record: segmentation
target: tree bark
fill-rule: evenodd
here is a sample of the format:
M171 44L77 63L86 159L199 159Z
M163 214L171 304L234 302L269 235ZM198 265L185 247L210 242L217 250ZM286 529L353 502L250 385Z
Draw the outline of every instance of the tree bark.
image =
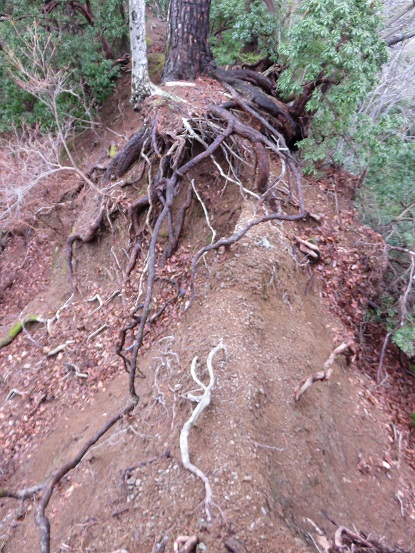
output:
M166 61L163 76L163 82L179 80L193 80L209 66L214 64L208 42L210 0L170 0L168 19L168 29L166 47Z
M132 66L131 81L132 91L131 102L134 108L137 108L143 99L151 94L151 83L148 72L146 38L145 15L145 0L129 0L130 30L130 38Z

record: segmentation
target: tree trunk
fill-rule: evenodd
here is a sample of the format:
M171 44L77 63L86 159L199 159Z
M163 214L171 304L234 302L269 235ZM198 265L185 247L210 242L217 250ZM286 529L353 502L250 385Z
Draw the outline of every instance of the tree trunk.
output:
M194 80L196 76L213 63L213 58L208 44L210 0L170 0L169 6L167 39L166 48L166 61L163 76L163 81L186 80Z
M130 30L130 38L132 66L131 81L132 91L131 102L134 108L137 108L142 100L151 94L151 84L148 72L146 38L145 15L145 0L129 0Z

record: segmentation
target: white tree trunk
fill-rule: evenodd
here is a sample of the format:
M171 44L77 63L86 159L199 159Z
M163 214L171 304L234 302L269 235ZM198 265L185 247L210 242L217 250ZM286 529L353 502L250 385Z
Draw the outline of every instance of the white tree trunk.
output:
M132 93L131 102L136 109L142 100L151 94L152 90L152 86L148 72L146 38L145 15L145 0L129 0L129 16L131 53L132 67L132 73L131 77L132 87Z

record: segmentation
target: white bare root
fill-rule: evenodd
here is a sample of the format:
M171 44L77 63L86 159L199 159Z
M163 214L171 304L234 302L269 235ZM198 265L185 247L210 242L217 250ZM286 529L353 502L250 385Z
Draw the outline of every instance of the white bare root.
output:
M194 192L198 200L202 207L205 217L207 225L212 234L211 243L211 244L215 241L217 233L216 231L212 226L210 220L208 211L204 202L196 188L194 181L194 179L192 179L191 184Z
M191 375L196 384L200 387L203 394L197 397L192 395L191 399L199 403L192 413L191 417L186 422L183 426L180 436L180 447L183 466L204 482L206 494L205 497L205 507L207 520L211 521L210 505L212 502L212 492L208 477L197 467L190 462L190 458L188 442L188 438L190 430L196 423L203 411L209 406L211 398L211 391L214 385L214 374L212 364L213 357L222 349L226 360L226 347L221 341L216 347L212 349L207 358L207 366L209 374L209 383L207 386L200 381L196 374L197 357L194 358L191 365Z
M314 244L308 241L304 240L297 236L294 237L299 246L299 250L306 255L316 260L319 259L321 254L319 248Z
M343 543L343 534L353 541L352 542L360 544L372 550L374 549L373 544L364 539L364 538L355 532L351 531L345 527L339 526L336 531L334 540L336 548L340 552L345 551L345 547Z
M297 403L301 397L311 386L314 382L319 381L325 381L329 380L332 374L333 370L332 366L337 356L341 353L349 349L352 349L353 343L352 339L348 341L343 343L334 349L327 360L324 365L324 370L316 373L300 381L296 387L294 391L294 398Z
M195 547L198 543L198 538L196 535L192 536L186 536L178 536L174 543L174 553L189 553L194 550ZM180 549L181 544L184 546Z
M108 328L108 326L107 324L103 324L103 325L93 332L88 336L87 341L88 342L97 336L101 333Z
M93 314L97 311L101 309L103 305L103 302L99 294L95 294L94 296L86 300L89 303L96 301L98 301L98 307L88 313L88 317L89 316Z
M52 329L52 324L56 322L59 322L60 315L62 311L68 307L72 301L74 297L74 293L72 293L62 306L59 307L54 316L49 319L46 320L47 331L50 336Z

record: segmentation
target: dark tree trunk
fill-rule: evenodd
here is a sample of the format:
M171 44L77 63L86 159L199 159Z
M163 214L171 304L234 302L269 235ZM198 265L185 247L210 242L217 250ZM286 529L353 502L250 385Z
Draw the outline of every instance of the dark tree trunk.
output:
M208 44L210 0L170 0L168 22L168 30L166 48L166 59L163 76L163 81L186 80L193 80L209 66L213 64L213 58Z

